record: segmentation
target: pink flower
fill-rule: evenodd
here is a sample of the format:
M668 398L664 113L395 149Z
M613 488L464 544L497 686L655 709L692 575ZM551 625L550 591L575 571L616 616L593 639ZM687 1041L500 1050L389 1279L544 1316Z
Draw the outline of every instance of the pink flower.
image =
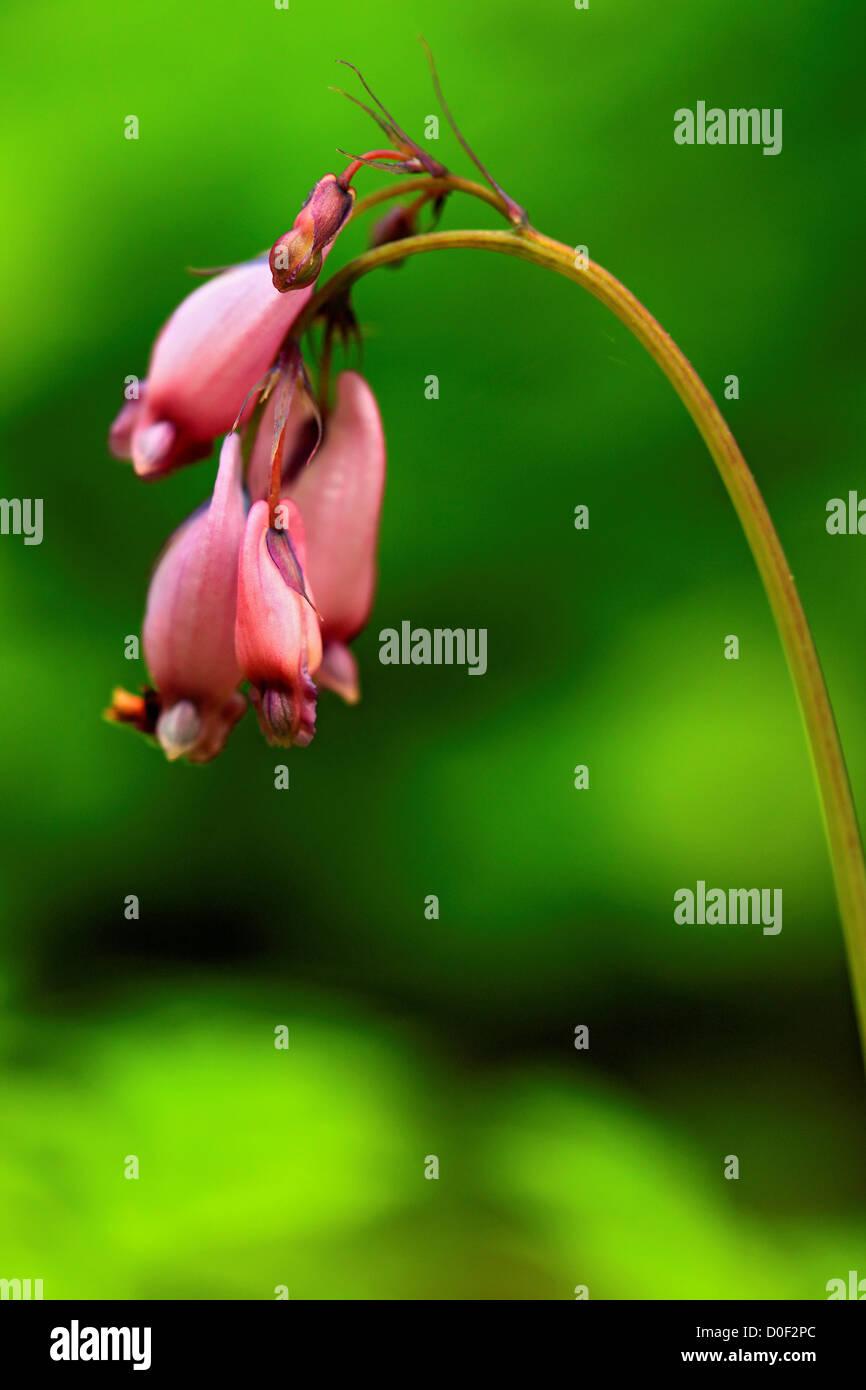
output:
M286 746L310 744L315 732L316 688L311 678L323 659L319 620L305 575L306 559L304 528L299 511L292 501L284 498L277 509L277 526L271 528L268 504L264 500L255 502L248 515L240 554L235 645L239 667L252 686L251 692L263 733L270 743Z
M312 286L285 296L273 287L268 260L264 258L234 267L203 284L182 301L162 329L154 345L146 383L142 383L140 399L124 404L108 436L110 447L118 457L131 457L137 474L151 479L185 463L208 455L215 437L230 430L250 391L275 361L281 342L313 292Z
M316 437L312 413L299 394L293 402L286 430L283 473L284 491L297 505L303 519L308 564L306 570L322 621L323 659L316 682L334 690L351 704L360 698L357 664L347 645L366 624L372 606L377 578L376 553L386 465L384 433L375 398L369 386L359 374L348 371L337 377L335 409L327 418L323 442L309 466L302 466ZM248 477L251 496L265 496L274 417L272 409L265 414L254 449Z
M189 518L174 534L160 558L150 584L142 636L145 657L159 694L160 713L154 731L169 760L185 755L190 761L205 762L220 752L230 731L246 709L246 700L237 690L241 677L234 646L238 559L244 529L245 509L242 485L241 437L230 433L223 444L212 500Z
M360 698L357 664L347 645L366 624L374 599L377 576L376 553L386 465L384 433L375 397L367 382L356 372L343 372L337 379L336 407L327 420L324 442L308 468L302 469L289 490L304 519L309 558L309 578L322 617L323 661L317 679L319 684L332 688L351 704Z

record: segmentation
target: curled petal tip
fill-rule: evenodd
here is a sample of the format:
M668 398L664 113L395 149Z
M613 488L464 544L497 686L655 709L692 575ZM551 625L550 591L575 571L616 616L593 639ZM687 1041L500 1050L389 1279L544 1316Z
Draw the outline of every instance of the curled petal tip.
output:
M279 687L268 687L259 693L253 692L261 729L270 744L288 747L294 746L303 747L310 745L315 733L316 705L316 688L305 672L292 690Z
M240 691L234 691L221 708L211 709L203 722L202 732L195 746L187 755L188 761L195 763L205 763L210 761L221 753L232 730L245 713L248 706L247 698Z
M325 643L322 662L316 674L316 680L319 686L329 689L337 694L349 705L357 704L361 697L358 666L354 656L350 650L344 643L334 641Z
M156 737L168 761L184 758L191 763L202 764L210 761L221 753L233 728L246 711L247 701L244 695L235 690L223 704L196 704L190 700L182 700L163 711L156 724Z
M202 720L195 705L189 700L181 700L161 714L156 725L156 736L168 760L173 761L191 752L200 738L202 731Z
M144 477L157 473L170 455L175 441L176 433L174 425L168 421L160 421L137 432L132 440L132 458L135 471L139 476Z
M143 394L139 398L126 401L118 413L110 428L108 440L109 451L117 458L127 460L132 458L132 442L134 433L139 422L144 403ZM139 390L144 391L144 382Z

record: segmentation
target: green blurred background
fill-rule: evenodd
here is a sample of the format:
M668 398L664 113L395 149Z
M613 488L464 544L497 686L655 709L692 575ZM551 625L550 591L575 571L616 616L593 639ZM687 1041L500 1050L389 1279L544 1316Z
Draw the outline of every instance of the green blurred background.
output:
M865 1092L816 792L788 674L754 566L711 461L667 382L614 318L575 287L522 263L469 253L423 258L360 284L364 369L382 404L390 458L376 611L358 645L365 699L354 711L325 695L312 748L289 754L291 790L274 790L275 755L249 717L210 767L168 766L145 741L99 720L112 686L147 678L122 652L140 625L149 567L169 530L210 490L213 461L148 487L107 455L105 437L128 373L144 374L153 334L191 285L184 268L243 260L285 232L315 178L380 138L363 114L326 89L353 81L332 59L351 58L412 133L437 109L416 34L433 44L447 96L471 143L540 228L589 253L623 279L671 331L720 402L765 492L816 634L861 809L866 798L863 715L864 539L826 535L825 502L863 484L862 315L849 286L859 280L863 215L862 5L785 0L672 3L476 0L253 3L7 4L3 104L2 495L45 498L44 544L3 536L2 1102L0 1106L0 1277L43 1277L46 1297L271 1298L280 1284L295 1298L567 1299L584 1283L592 1298L825 1297L826 1280L866 1268ZM489 673L379 665L377 632L406 618L418 625L488 628ZM674 145L673 111L697 103L784 108L784 152ZM676 927L672 893L697 881L784 889L784 929ZM496 225L489 209L453 201L443 226ZM356 224L339 240L329 271L365 244ZM435 155L469 172L444 122ZM740 636L741 660L722 660L725 634ZM590 790L573 790L574 764L590 765ZM740 400L721 401L727 374L740 377ZM589 1025L590 1051L574 1051L575 1025ZM576 504L590 506L590 530L574 531ZM721 1176L729 1153L740 1156L739 1182ZM140 117L140 140L122 138L126 115ZM123 919L129 893L140 896L140 921ZM427 374L440 376L440 400L424 400ZM273 1048L277 1025L290 1027L290 1051ZM124 1179L126 1155L139 1156L140 1180ZM436 893L442 915L425 920L424 897ZM423 1177L428 1154L440 1158L439 1181ZM361 174L362 193L390 176Z

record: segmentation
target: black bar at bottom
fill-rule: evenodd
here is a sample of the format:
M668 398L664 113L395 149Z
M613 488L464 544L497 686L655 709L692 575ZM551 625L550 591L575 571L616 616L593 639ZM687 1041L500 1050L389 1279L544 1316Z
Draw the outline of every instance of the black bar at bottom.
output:
M414 1341L421 1368L428 1375L436 1358L447 1359L450 1329L463 1340L468 1331L489 1372L495 1366L497 1345L506 1358L525 1342L547 1358L560 1334L572 1365L617 1370L721 1365L808 1366L823 1376L858 1362L866 1328L862 1313L839 1302L720 1301L716 1302L574 1302L567 1316L547 1314L509 1312L507 1325L499 1327L495 1304L475 1306L469 1328L464 1315L422 1314L404 1306L398 1323L386 1312L379 1325L374 1305L366 1305L360 1328L367 1351L363 1356L352 1333L354 1316L349 1304L338 1300L324 1305L305 1302L136 1302L0 1302L0 1344L4 1369L16 1364L19 1380L33 1373L98 1376L103 1369L158 1378L167 1372L284 1374L313 1352L321 1372L343 1356L359 1370L379 1341L376 1364L389 1361L397 1331ZM404 1345L400 1360L404 1373L411 1373ZM309 1342L322 1327L327 1340Z

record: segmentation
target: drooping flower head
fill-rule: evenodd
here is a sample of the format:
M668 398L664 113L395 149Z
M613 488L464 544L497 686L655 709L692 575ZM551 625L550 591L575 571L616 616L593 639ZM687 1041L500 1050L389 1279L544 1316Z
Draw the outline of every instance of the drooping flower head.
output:
M375 552L385 473L384 437L373 394L360 376L348 371L338 377L335 408L327 410L330 345L337 336L347 343L358 330L348 293L329 297L318 393L313 391L294 324L308 303L325 257L351 214L356 196L350 181L361 167L383 161L398 171L442 177L447 171L403 131L373 97L382 115L371 112L392 141L392 148L352 156L347 170L318 179L287 234L275 242L270 254L217 275L182 302L158 336L138 399L127 402L111 427L110 446L118 456L131 457L138 475L152 479L208 454L216 435L227 432L213 497L173 535L152 577L143 631L144 651L155 685L137 696L116 690L110 716L158 739L168 757L204 761L218 754L247 703L237 686L248 679L262 731L273 744L305 746L315 735L317 684L331 687L352 703L359 698L357 665L348 646L369 617L376 583ZM426 195L383 230L387 236L410 235ZM238 432L251 428L260 438L242 450ZM242 478L244 458L251 453L245 493Z

